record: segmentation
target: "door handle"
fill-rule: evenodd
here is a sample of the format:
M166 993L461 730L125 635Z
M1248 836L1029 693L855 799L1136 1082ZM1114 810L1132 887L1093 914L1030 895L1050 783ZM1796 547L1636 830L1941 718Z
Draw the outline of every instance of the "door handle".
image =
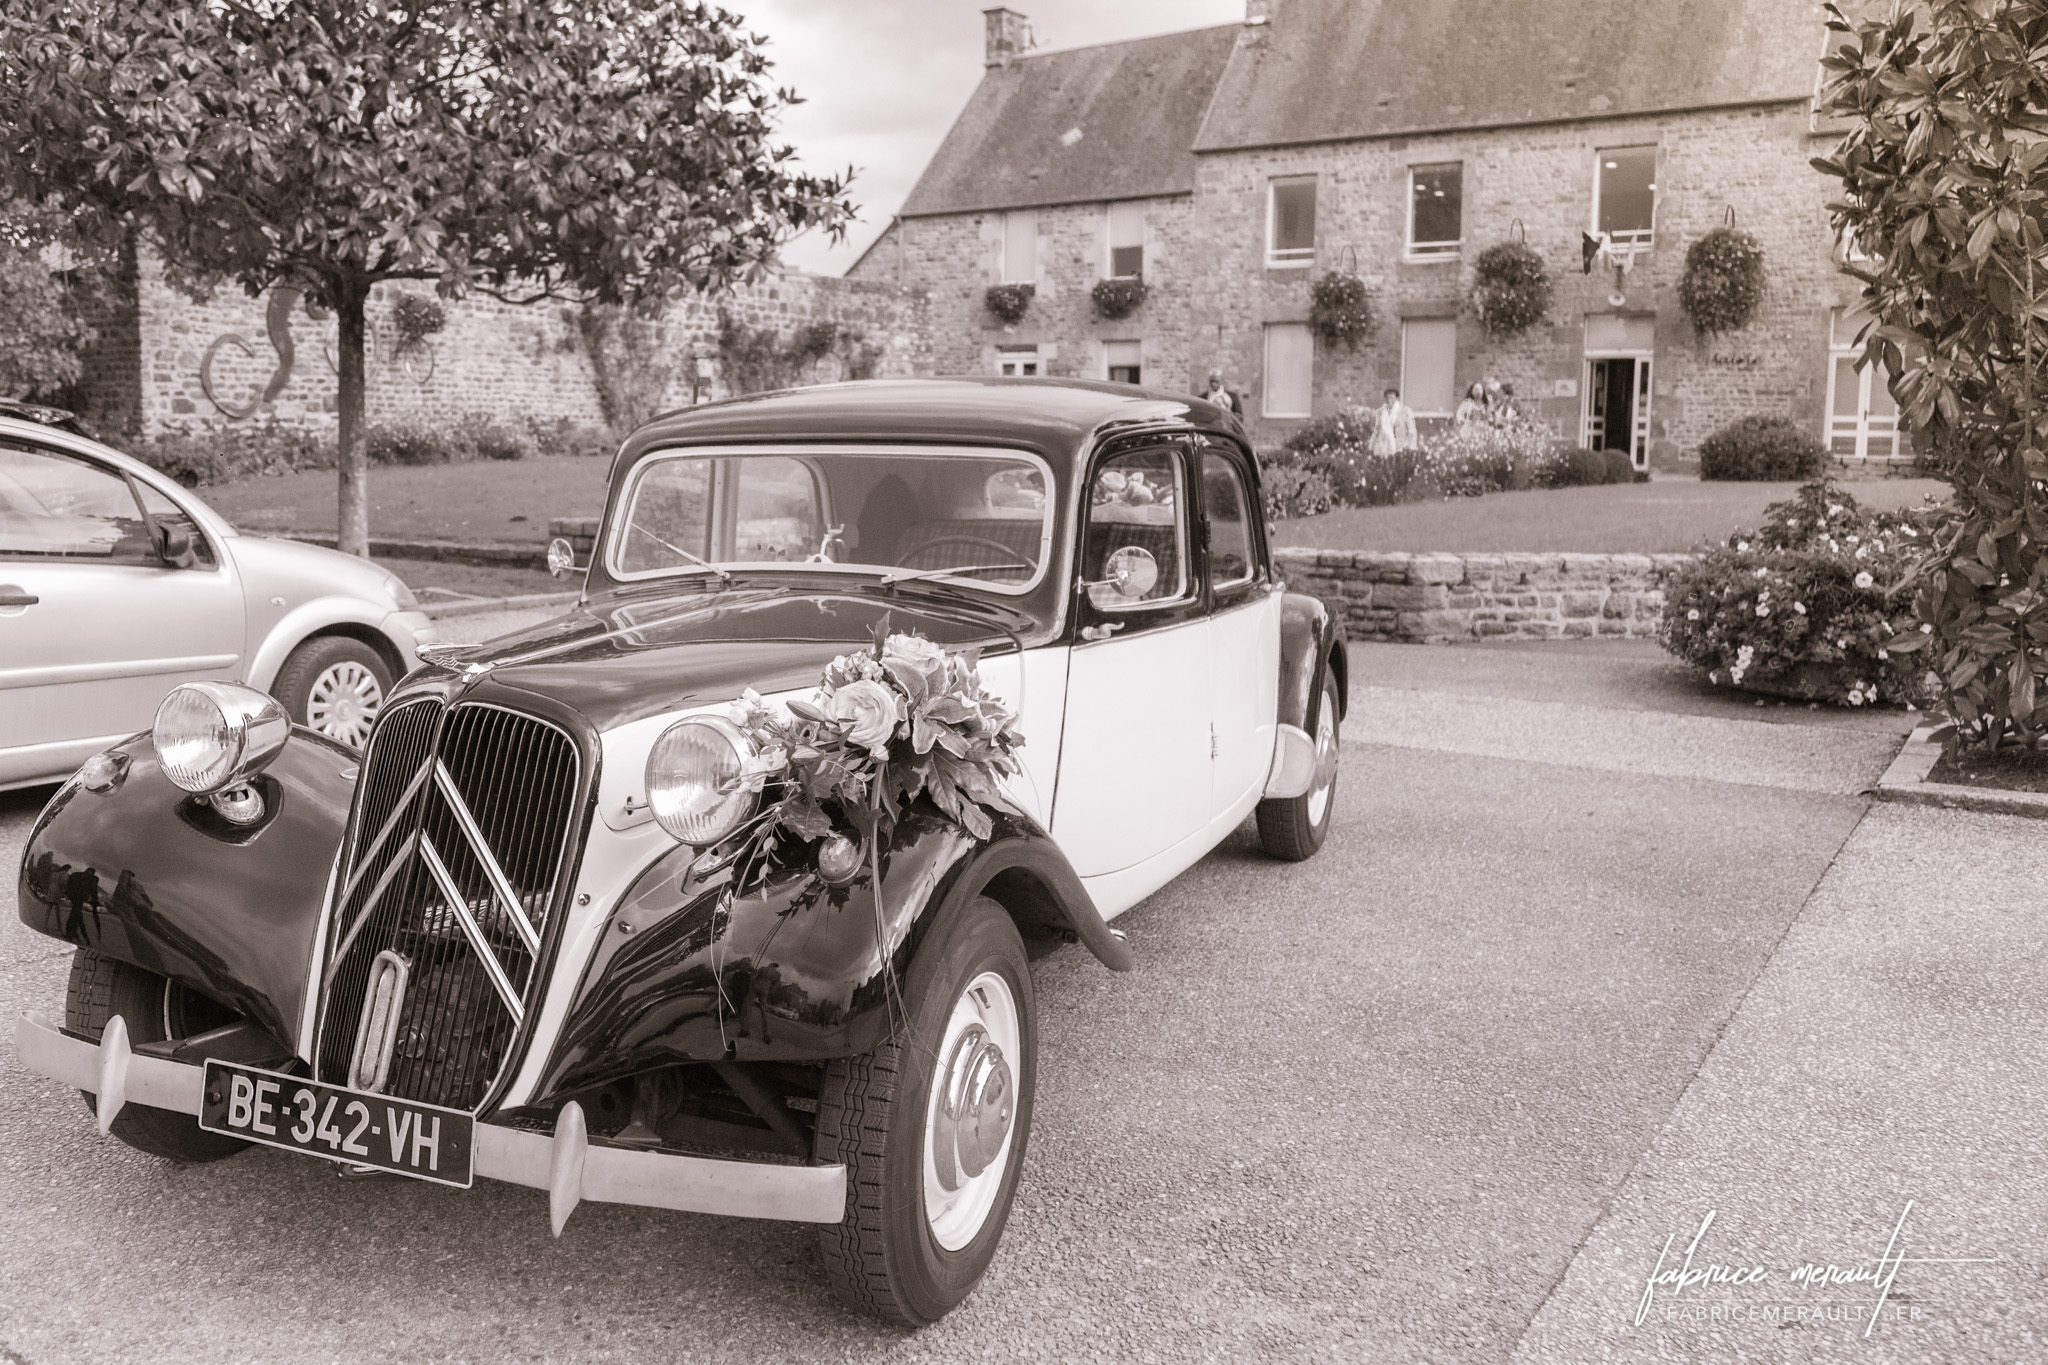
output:
M28 607L39 603L39 596L25 592L15 585L0 585L0 607Z
M1122 622L1112 622L1083 628L1079 633L1084 640L1091 641L1107 640L1113 632L1123 629L1126 623Z

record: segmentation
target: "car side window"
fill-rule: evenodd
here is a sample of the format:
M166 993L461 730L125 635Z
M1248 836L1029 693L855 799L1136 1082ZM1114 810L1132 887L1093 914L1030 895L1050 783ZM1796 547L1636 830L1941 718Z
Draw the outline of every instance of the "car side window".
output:
M1173 449L1158 448L1115 455L1098 466L1089 490L1088 523L1080 560L1091 603L1102 611L1127 611L1166 603L1189 593L1187 506L1180 459Z
M1208 534L1208 578L1212 588L1223 588L1248 582L1253 574L1253 553L1247 498L1242 474L1236 463L1213 449L1202 453L1203 500Z
M191 515L159 490L137 479L136 486L140 493L144 509L160 529L166 528L183 533L191 549L193 565L210 569L217 563L208 538Z
M0 446L0 557L67 560L156 566L161 564L128 481L118 474L75 457L52 451Z

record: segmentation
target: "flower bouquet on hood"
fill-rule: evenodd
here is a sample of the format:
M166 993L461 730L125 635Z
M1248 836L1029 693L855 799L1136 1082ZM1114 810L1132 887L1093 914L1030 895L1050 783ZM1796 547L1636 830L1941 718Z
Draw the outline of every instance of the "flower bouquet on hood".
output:
M997 785L1018 770L1014 753L1024 742L1009 711L983 688L978 672L979 649L954 652L916 634L890 633L886 615L876 626L872 648L833 659L812 699L770 704L750 689L730 709L731 720L757 750L733 783L770 793L749 834L764 845L785 835L795 842L821 841L818 866L829 880L844 881L858 871L865 843L868 858L877 857L904 811L922 796L975 839L992 833L991 812L1014 810Z

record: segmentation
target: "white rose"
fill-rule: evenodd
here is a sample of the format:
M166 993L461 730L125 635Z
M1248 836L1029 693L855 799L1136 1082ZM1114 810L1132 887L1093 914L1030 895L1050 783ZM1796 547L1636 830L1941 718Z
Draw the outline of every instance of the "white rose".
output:
M899 702L896 692L881 683L863 679L848 683L837 690L830 700L830 713L835 719L851 722L846 734L849 742L866 748L878 758L884 757L900 719Z
M1700 618L1700 612L1696 609L1689 609L1687 619L1690 621L1698 621Z
M1874 579L1868 571L1861 571L1855 576L1854 585L1860 589L1868 589L1874 585Z

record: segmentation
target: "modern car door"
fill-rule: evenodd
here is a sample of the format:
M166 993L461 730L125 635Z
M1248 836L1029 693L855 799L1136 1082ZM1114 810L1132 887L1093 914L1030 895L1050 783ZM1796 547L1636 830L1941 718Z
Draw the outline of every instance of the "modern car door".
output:
M1203 562L1211 606L1207 626L1210 658L1211 722L1214 728L1213 813L1217 818L1242 817L1263 793L1274 752L1278 687L1281 595L1265 568L1243 452L1222 443L1205 441L1196 453L1200 468Z
M1070 653L1066 714L1051 831L1079 875L1091 878L1133 867L1203 830L1210 812L1209 640L1191 549L1191 490L1186 451L1180 444L1156 443L1107 453L1091 472L1078 535L1076 617L1081 630ZM1148 564L1153 572L1127 575L1122 593L1111 582L1116 567Z
M245 615L239 585L202 528L167 496L116 469L65 451L0 443L0 785L65 772L110 740L148 727L163 695L180 681L237 678L244 649ZM172 531L190 551L188 567L174 567L163 557L163 533Z

